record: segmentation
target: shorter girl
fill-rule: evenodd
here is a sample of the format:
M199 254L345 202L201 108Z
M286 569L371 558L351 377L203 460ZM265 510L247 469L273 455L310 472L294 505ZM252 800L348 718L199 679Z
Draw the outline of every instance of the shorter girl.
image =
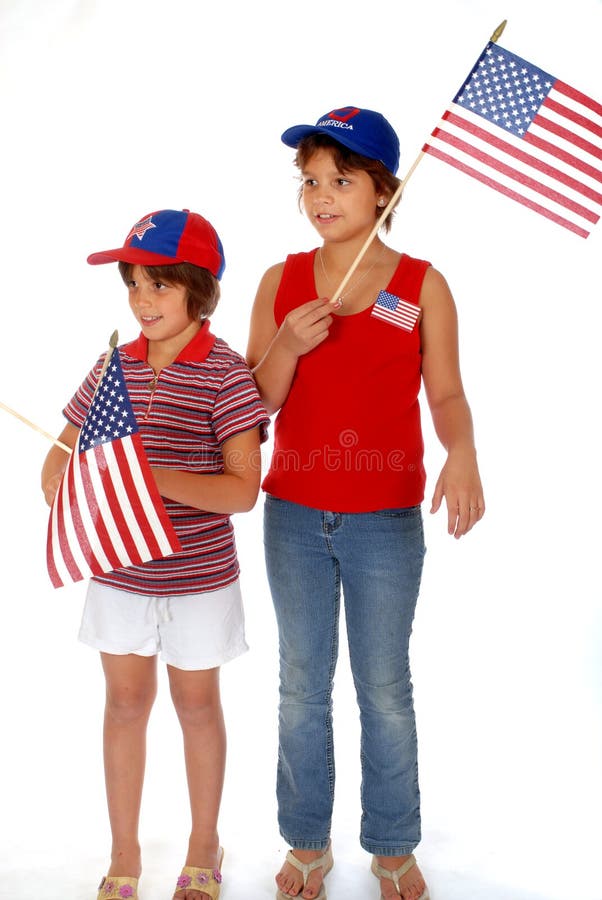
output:
M379 223L385 233L392 223L382 215L398 186L399 139L388 121L379 112L350 106L324 113L314 125L294 125L282 134L283 143L296 149L303 208L321 243L311 252L292 254L266 271L259 287L252 317L248 359L269 412L276 412L274 452L266 480L265 543L268 576L278 624L280 648L280 693L277 791L280 832L292 848L276 878L279 900L297 897L326 900L324 879L333 864L331 833L335 780L332 710L332 690L338 650L340 598L344 598L349 655L361 720L361 846L373 856L371 867L384 900L427 900L428 890L413 855L421 835L416 732L409 661L409 642L422 573L424 542L421 506L426 486L418 393L423 382L436 431L448 457L435 486L432 513L446 500L448 532L459 538L477 523L485 511L470 414L459 371L456 308L445 278L428 263L392 249L376 235L338 301L333 295Z
M208 318L219 300L219 281L225 266L221 242L209 221L190 211L163 210L144 217L134 225L121 248L90 255L89 264L116 262L128 290L130 307L142 331L137 339L117 349L141 437L159 490L182 548L180 553L95 576L89 584L79 639L100 651L106 683L104 754L107 799L112 838L111 863L99 889L98 900L136 898L141 866L138 826L144 773L147 723L156 692L158 652L167 664L171 694L182 729L192 820L187 856L173 896L179 900L215 900L220 892L222 856L217 829L224 773L226 740L219 690L219 666L247 650L231 513L249 511L256 502L260 479L259 444L265 438L268 419L245 361L210 331ZM67 424L60 437L61 442L74 449L103 367L101 358L64 409ZM48 454L41 474L46 501L51 505L67 462L66 453L55 445Z

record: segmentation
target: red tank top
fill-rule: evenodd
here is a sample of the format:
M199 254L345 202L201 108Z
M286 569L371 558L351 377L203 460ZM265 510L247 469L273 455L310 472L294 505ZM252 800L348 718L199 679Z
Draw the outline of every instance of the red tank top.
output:
M418 398L421 382L421 353L419 328L416 323L410 331L373 316L374 306L350 316L334 316L328 339L300 358L289 393L275 420L273 453L270 468L262 484L263 490L277 497L311 507L339 512L360 512L417 505L424 497L423 443ZM315 251L288 256L275 301L274 315L278 327L291 310L317 296L313 271ZM424 275L430 263L403 255L386 291L417 307Z

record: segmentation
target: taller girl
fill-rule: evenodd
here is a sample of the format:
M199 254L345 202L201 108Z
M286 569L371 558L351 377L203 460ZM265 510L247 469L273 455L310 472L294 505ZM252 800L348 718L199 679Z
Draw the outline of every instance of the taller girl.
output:
M460 376L456 308L445 278L428 263L392 250L376 235L339 300L330 300L398 186L399 140L389 123L379 112L348 106L322 115L315 124L287 128L281 140L297 150L295 162L301 173L300 200L322 243L318 249L290 256L264 273L252 314L248 358L268 412L277 414L272 462L264 483L266 560L279 631L280 653L279 750L277 784L280 832L292 849L276 878L279 897L326 898L323 880L332 865L330 833L334 793L334 764L331 698L338 646L339 603L342 586L350 659L361 720L361 846L373 855L372 868L384 899L425 900L429 894L413 854L421 836L416 734L408 651L425 550L421 510L425 481L418 395L422 379L436 432L448 456L435 487L431 510L436 513L445 497L449 533L460 539L483 517L484 505L469 408ZM391 214L380 229L389 232Z

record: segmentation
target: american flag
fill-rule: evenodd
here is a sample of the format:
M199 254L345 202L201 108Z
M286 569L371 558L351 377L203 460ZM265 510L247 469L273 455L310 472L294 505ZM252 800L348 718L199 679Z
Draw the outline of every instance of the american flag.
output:
M602 208L602 105L564 82L490 41L425 145L423 150L584 238L599 219Z
M411 332L420 314L420 307L410 303L395 295L383 290L381 290L372 309L371 316L389 323L406 331Z
M80 432L78 443L69 460L50 512L47 542L47 567L53 587L58 587L125 566L138 565L149 560L164 557L182 549L170 521L153 478L139 432L123 375L117 350L102 376Z

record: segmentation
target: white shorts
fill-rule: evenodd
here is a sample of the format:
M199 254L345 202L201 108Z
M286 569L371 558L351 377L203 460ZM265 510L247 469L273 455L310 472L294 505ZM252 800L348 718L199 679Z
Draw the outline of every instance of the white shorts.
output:
M79 635L81 641L102 652L118 655L132 654L147 656L161 655L161 659L170 665L183 670L199 670L217 667L247 651L244 629L244 615L239 582L211 592L166 597L146 596L118 590L90 580Z

